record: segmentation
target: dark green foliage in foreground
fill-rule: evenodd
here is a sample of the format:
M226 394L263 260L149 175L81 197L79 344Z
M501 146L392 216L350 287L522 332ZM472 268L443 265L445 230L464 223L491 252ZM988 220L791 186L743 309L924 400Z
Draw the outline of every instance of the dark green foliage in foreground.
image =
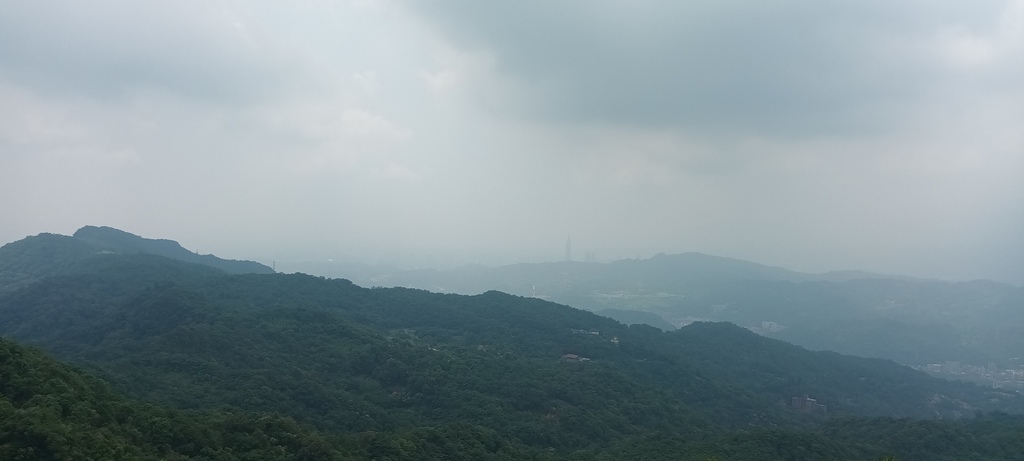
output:
M858 441L868 448L893 454L900 460L958 461L965 459L1024 459L1024 416L994 413L963 421L927 421L907 419L878 418L865 420L843 420L831 421L822 427L820 432L824 437L845 441Z
M660 434L632 440L617 447L609 452L613 459L676 460L703 460L711 458L727 461L797 460L871 460L883 455L905 461L1017 460L1024 459L1024 417L1001 414L993 414L975 419L960 421L932 421L885 418L831 420L814 431L802 432L775 430L761 430L737 432L698 442L673 435Z
M348 459L447 460L556 459L544 454L531 455L490 430L467 424L437 427L407 427L391 433L364 432L343 437L327 437L286 417L274 414L252 413L226 406L200 411L183 411L134 402L116 394L103 382L80 371L53 361L39 352L0 338L0 459L10 461L87 459L249 460L343 460Z
M125 459L236 460L334 460L355 459L424 460L548 460L561 459L726 460L730 461L830 459L841 460L873 460L881 453L895 453L898 459L948 461L967 459L1015 460L1024 458L1024 417L997 414L964 422L920 421L888 418L835 420L810 433L765 429L724 434L700 440L664 433L633 437L607 449L594 446L560 454L541 449L528 449L483 426L465 423L436 427L404 427L391 432L367 431L328 438L285 417L249 413L225 407L211 410L185 412L132 402L113 393L103 382L47 358L42 354L0 338L0 460Z
M105 383L64 365L52 361L39 352L19 346L0 337L0 460L132 459L194 459L198 460L287 459L321 460L344 459L325 438L285 417L253 414L235 410L184 412L131 402L113 393Z

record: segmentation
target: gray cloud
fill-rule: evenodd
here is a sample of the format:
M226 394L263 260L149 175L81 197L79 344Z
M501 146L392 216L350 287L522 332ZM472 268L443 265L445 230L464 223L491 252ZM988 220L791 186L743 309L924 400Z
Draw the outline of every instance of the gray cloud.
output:
M727 135L797 136L859 134L898 129L924 99L958 84L958 73L943 49L953 33L984 39L997 30L1007 2L831 2L797 1L762 3L742 1L709 2L529 1L467 5L460 1L411 2L458 42L495 54L499 70L517 77L536 92L525 116L669 128Z
M103 0L89 3L39 2L5 2L5 13L0 19L0 69L7 78L50 93L63 92L104 98L125 97L125 93L151 90L166 91L192 98L217 102L249 102L280 89L291 72L285 50L277 49L256 31L246 30L244 10L231 12L213 2L155 2L139 3Z

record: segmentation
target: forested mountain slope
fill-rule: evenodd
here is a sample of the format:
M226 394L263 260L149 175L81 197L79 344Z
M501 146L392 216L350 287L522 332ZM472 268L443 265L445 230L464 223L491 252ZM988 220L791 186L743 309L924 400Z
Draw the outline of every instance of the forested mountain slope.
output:
M55 362L39 352L0 338L0 459L12 461L68 460L81 459L128 460L184 459L205 460L273 459L345 460L323 436L284 417L266 414L256 414L230 409L184 412L129 400L111 391L105 383L75 369Z
M436 427L404 427L388 432L371 431L324 434L279 415L249 412L226 406L198 411L181 411L127 399L111 391L105 383L73 368L55 362L39 352L0 338L0 459L18 461L82 459L185 460L397 460L549 460L562 459L727 460L736 461L806 459L871 460L882 453L899 455L899 459L940 461L966 459L1016 460L1024 454L1019 434L1024 428L1024 418L998 415L965 422L896 420L888 418L832 420L809 432L766 429L709 435L702 438L657 431L624 440L607 448L589 448L567 453L531 448L473 423Z
M148 255L97 255L75 273L50 277L0 297L0 331L95 370L131 396L183 408L202 409L227 404L249 411L276 412L329 432L395 431L410 427L444 427L469 422L525 445L565 452L611 446L654 432L668 432L699 440L729 431L750 428L809 428L823 417L790 408L792 397L808 395L827 405L828 416L909 416L925 418L971 416L977 411L1021 411L1020 395L938 380L890 362L811 352L726 324L694 324L671 334L641 325L629 327L591 313L539 300L491 292L476 296L445 295L406 289L365 289L346 281L298 275L225 275L214 270Z
M728 459L783 459L808 456L862 459L893 452L901 438L879 443L865 438L867 427L908 424L917 432L953 431L965 437L976 423L904 423L891 419L850 419L882 416L953 420L993 411L1020 413L1024 406L1019 394L934 379L891 362L809 351L723 323L695 323L672 333L641 325L628 326L591 313L537 299L490 292L471 297L406 289L366 289L347 281L299 275L267 274L228 275L217 269L146 254L76 254L66 238L37 237L53 244L34 247L50 261L71 261L47 266L44 260L28 267L47 268L0 293L0 333L40 347L99 375L133 399L174 408L175 418L199 418L184 425L210 428L215 433L270 418L275 428L303 434L280 459L287 459L308 442L325 456L378 459L689 459L728 453ZM134 438L110 442L140 456L174 452L197 460L207 456L171 443ZM202 441L217 449L234 445L229 436L210 435ZM51 392L45 379L24 386L41 395ZM1000 452L1017 453L1014 443L999 439ZM794 396L816 398L812 404L794 408ZM1020 422L1007 416L996 425L1012 428Z

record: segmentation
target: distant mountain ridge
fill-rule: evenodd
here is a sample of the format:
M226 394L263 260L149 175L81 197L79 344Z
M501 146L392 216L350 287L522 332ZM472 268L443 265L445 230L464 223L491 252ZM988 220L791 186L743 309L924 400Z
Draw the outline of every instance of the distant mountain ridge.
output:
M162 239L149 239L110 227L84 226L71 236L44 233L0 246L0 291L15 288L47 276L69 271L92 257L102 254L152 254L176 260L215 268L229 274L239 274L252 273L267 274L276 272L271 268L256 262L223 259L213 255L199 255L184 248L175 241Z
M670 285L674 287L680 282L692 285L713 282L744 280L782 282L811 282L818 281L841 282L864 279L915 280L910 277L881 274L853 270L835 271L819 274L805 273L733 258L717 256L696 252L675 254L660 253L648 259L626 259L605 263L590 263L571 261L536 263L524 263L495 267L472 265L441 271L433 269L398 271L368 280L349 277L358 283L392 286L400 286L466 294L481 293L493 289L521 295L533 295L532 291L540 287L546 290L553 284L588 284L597 281L607 282L614 286L625 284L640 284L651 286Z
M121 254L140 253L154 254L177 260L218 268L229 274L259 273L264 274L276 272L271 268L258 262L246 260L229 260L220 258L211 254L202 255L188 250L183 247L176 241L164 239L149 239L117 229L108 227L85 226L75 232L72 237L95 244L101 248L108 249Z

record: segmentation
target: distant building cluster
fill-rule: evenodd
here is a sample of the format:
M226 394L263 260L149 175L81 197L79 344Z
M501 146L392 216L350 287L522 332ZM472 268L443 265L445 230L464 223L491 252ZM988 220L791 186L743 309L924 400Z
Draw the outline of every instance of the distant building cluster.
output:
M571 236L566 238L565 245L565 252L564 261L573 261L573 252L572 245ZM584 254L584 262L590 263L597 262L596 252L592 251L586 251Z
M791 405L794 409L807 413L811 413L824 415L827 411L827 406L822 404L817 403L816 399L810 398L806 395L802 397L793 397Z
M582 362L592 360L589 358L580 356L576 354L564 354L561 358L565 361L577 361Z
M941 378L967 381L1000 389L1006 389L1024 391L1024 369L999 369L994 363L990 363L985 366L963 364L958 361L946 361L945 363L920 366L914 366L913 368Z
M784 327L775 322L767 321L761 321L761 330L768 332L774 332L781 331Z
M787 328L787 326L779 324L775 322L771 321L763 321L758 325L751 326L745 327L749 330L755 333L765 336L769 336L773 333L781 331Z

